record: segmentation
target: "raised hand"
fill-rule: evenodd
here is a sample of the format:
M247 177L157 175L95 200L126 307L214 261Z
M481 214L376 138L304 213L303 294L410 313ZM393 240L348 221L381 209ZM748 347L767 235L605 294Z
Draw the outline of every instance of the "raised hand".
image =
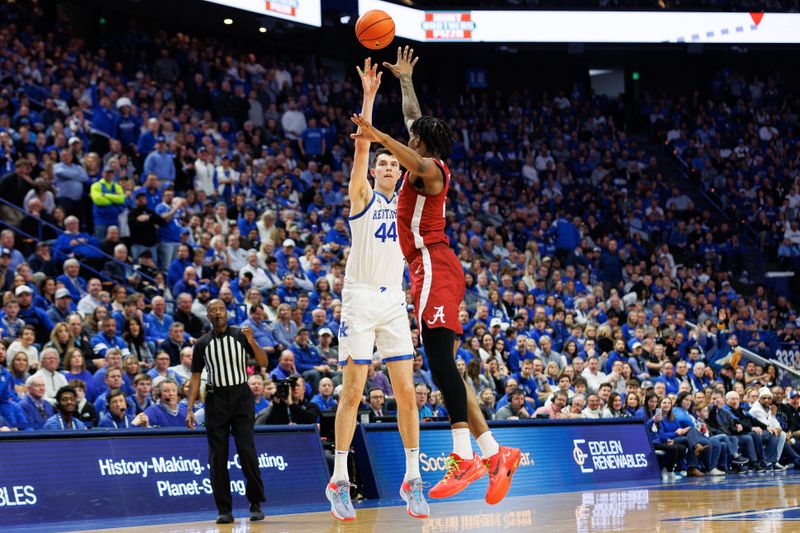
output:
M381 82L382 72L377 72L378 64L372 65L371 58L365 58L363 69L357 66L356 68L361 79L362 87L366 96L374 96L377 92Z
M380 132L368 121L364 119L363 115L355 114L351 117L352 122L358 127L358 131L350 136L355 140L365 140L371 142L380 142Z
M396 63L392 64L384 61L383 66L388 69L398 78L405 76L411 77L414 68L419 58L417 57L413 57L414 50L408 46L403 47L398 47Z

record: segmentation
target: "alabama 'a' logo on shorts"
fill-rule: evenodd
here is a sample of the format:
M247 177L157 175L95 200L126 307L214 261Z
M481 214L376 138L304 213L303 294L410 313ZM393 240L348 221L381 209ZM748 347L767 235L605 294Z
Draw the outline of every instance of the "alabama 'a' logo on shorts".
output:
M441 320L441 324L445 324L446 322L444 310L444 306L433 306L435 312L431 320L427 320L428 325L432 326Z

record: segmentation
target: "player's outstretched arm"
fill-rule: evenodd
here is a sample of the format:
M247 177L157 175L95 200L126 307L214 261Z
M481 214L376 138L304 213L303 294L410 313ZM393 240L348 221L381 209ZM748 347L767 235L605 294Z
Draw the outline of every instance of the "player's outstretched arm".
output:
M380 143L396 157L401 166L407 169L414 175L423 179L426 185L431 184L426 189L429 194L437 194L443 185L441 171L431 158L425 158L409 147L377 129L361 115L354 114L351 120L359 127L357 133L350 135L355 140L365 140Z
M411 124L422 115L419 103L414 88L412 78L413 69L420 57L413 57L414 50L405 45L405 48L398 47L397 54L397 60L394 65L384 61L383 66L390 70L400 81L402 96L402 105L405 124L410 131Z
M348 189L351 205L351 211L358 214L364 209L371 198L372 190L368 181L370 140L356 139L353 167L352 167ZM371 120L374 102L380 84L382 73L377 71L377 65L371 65L371 58L366 58L363 69L357 68L364 92L362 104L362 114Z

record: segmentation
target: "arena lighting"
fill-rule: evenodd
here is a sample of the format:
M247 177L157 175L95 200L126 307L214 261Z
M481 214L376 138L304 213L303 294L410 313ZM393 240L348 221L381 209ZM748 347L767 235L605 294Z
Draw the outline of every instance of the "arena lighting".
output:
M340 18L340 23L344 25L348 24L349 23L351 19L350 15L342 15Z
M321 27L322 23L321 10L321 0L204 0L204 1L222 5L229 9L237 9L262 15L316 27Z
M267 28L263 26L259 27L259 32L261 33L265 33L267 32Z
M233 23L233 19L229 18L227 18L223 20L223 23L226 25L232 25Z

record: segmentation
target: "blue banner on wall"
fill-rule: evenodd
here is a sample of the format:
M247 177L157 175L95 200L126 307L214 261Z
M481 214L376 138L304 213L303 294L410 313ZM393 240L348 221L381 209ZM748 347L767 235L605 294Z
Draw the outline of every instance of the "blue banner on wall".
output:
M29 434L33 438L12 438L0 440L3 457L0 461L0 525L28 524L215 510L209 474L207 439L203 432L149 430L145 432L115 432L100 436L97 431L84 435L72 432L48 439L41 433ZM328 481L329 474L316 428L312 425L256 431L255 444L269 508L298 503L327 504L322 488ZM235 508L246 507L245 482L232 440L229 467Z
M602 421L533 421L491 422L490 426L497 441L503 445L521 448L522 457L519 469L515 476L509 495L515 496L595 488L609 482L651 482L661 480L656 457L641 421L606 423ZM395 424L378 424L359 425L354 443L356 447L356 459L363 477L370 473L374 483L366 483L367 497L394 498L404 476L405 464L403 445ZM423 424L420 439L420 469L424 482L436 484L445 472L445 460L452 448L451 430L446 423ZM483 498L487 487L486 476L455 497L459 499Z

